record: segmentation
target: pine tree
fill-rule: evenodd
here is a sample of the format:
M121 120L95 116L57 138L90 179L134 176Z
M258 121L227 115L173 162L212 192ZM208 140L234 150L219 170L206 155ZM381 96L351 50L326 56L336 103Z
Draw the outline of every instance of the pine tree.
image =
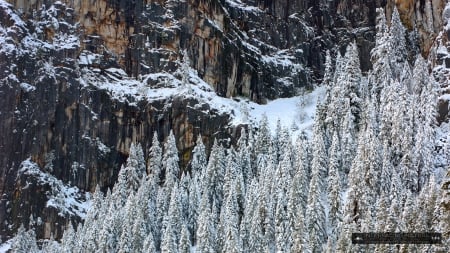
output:
M206 170L207 161L205 147L202 141L202 138L200 134L197 137L196 145L193 150L192 153L191 168L192 178L198 180L198 183L201 179L201 174L204 173L205 168Z
M197 239L197 251L204 253L216 253L216 243L215 245L216 239L215 226L212 213L209 202L209 198L205 195L203 195L201 203L201 209L200 207L201 212L199 216L198 223L198 228L196 237Z
M325 185L323 181L326 174L326 153L321 126L320 122L316 122L314 128L314 142L311 178L306 211L306 220L307 230L309 234L309 242L312 252L322 252L322 245L326 242L325 221L325 209L323 205L323 193Z
M173 188L172 188L169 207L167 215L164 216L162 230L161 248L161 252L166 252L170 253L173 252L177 252L178 248L178 243L180 240L180 235L182 220L179 200L179 193L178 186L175 184Z
M157 132L155 131L153 135L152 144L152 145L149 151L149 156L148 163L147 172L151 179L155 184L155 185L159 185L160 183L161 178L162 160L162 150L160 146L160 144L158 140Z
M225 170L225 158L224 149L215 141L213 145L207 167L205 173L203 177L202 190L202 199L205 194L209 200L209 204L215 202L218 206L219 211L223 201L223 190Z
M163 170L165 174L164 181L164 187L169 188L167 189L172 189L174 185L178 182L178 179L180 175L179 161L178 152L176 145L175 137L172 131L171 131L164 145L164 150L162 166Z
M338 233L338 225L340 224L342 217L342 202L340 194L341 194L341 178L339 174L340 168L340 158L339 141L337 133L335 132L330 150L330 155L327 193L328 201L330 207L328 216L329 222L328 222L330 234L328 235L328 239L327 246L330 250L334 249L334 245L337 239L336 237Z
M156 249L154 239L152 233L149 233L146 237L143 245L142 252L143 253L152 253L156 252Z
M414 76L417 80L416 86L423 86L419 98L418 113L417 118L418 122L416 124L417 132L415 145L416 144L415 150L417 155L417 162L416 164L419 176L419 191L424 185L432 173L433 167L433 158L435 143L434 145L435 136L436 116L437 114L436 103L438 95L437 92L436 83L434 79L429 77L428 71L424 60L420 57L417 58Z
M442 233L442 245L434 245L434 252L449 252L450 250L450 190L450 168L449 168L446 175L442 181L440 195L436 202L436 206L434 215L437 219L433 225L434 231Z
M377 14L375 47L371 50L372 71L369 75L369 80L372 86L371 92L378 104L380 101L380 95L384 85L392 78L392 72L390 67L389 50L390 50L388 40L389 42L389 35L387 30L386 19L383 8L377 8Z
M41 252L44 253L49 253L60 252L62 249L60 244L54 239L53 234L52 234L50 238L50 239L44 241L43 245L42 243L42 248Z
M271 139L270 131L268 123L268 119L266 115L264 113L263 115L260 122L259 123L259 127L258 134L256 140L255 147L255 151L257 159L258 160L261 158L258 158L264 154L267 155L272 142Z
M248 185L253 177L253 172L251 162L250 149L248 144L247 143L247 135L245 129L246 128L242 128L241 133L241 135L238 141L238 152L239 166L241 167L243 179L244 181L244 186Z
M182 226L180 238L179 245L178 253L190 253L191 251L191 245L189 231L186 225L184 223Z
M12 242L11 247L11 252L16 253L37 253L39 252L38 247L36 243L36 236L34 230L30 230L26 231L23 225L21 225L17 233Z
M391 18L391 23L389 29L389 46L391 50L389 51L389 55L394 76L394 78L400 78L400 75L403 68L403 65L408 58L407 50L406 45L406 30L401 22L399 13L397 8L395 6Z
M324 75L323 79L322 84L326 89L326 93L325 104L329 104L329 103L331 99L331 92L333 85L333 67L329 49L328 51L327 49L326 53Z
M64 231L63 238L62 236L61 243L61 252L66 253L74 252L76 250L74 249L76 242L76 232L73 227L71 222L70 221L67 227Z
M239 235L238 222L239 224L238 207L237 198L235 189L237 188L236 181L234 181L234 186L230 186L230 193L226 194L226 198L223 206L220 218L220 226L223 233L222 241L222 252L238 253L242 251L242 243Z

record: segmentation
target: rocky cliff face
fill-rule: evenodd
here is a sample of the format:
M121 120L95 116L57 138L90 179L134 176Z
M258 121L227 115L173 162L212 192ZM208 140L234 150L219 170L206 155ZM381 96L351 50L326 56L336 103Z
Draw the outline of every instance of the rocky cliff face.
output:
M69 0L59 1L41 0L25 1L11 0L9 5L0 0L0 116L0 155L0 214L0 233L3 240L12 234L21 223L28 224L30 215L41 219L37 224L39 237L61 236L61 230L69 218L78 219L77 213L60 212L46 201L52 197L53 181L37 180L35 173L17 173L28 158L39 165L40 171L52 176L63 184L78 187L80 199L98 184L104 189L113 185L119 168L126 158L130 142L140 142L146 151L150 147L152 132L158 131L160 141L164 140L171 128L175 133L183 167L187 162L196 137L200 132L207 147L211 146L214 138L234 140L236 129L228 125L231 112L226 113L210 105L206 99L179 93L177 87L187 82L196 83L206 82L212 89L203 84L198 92L214 92L223 97L244 96L262 104L268 99L294 96L300 88L310 88L322 79L325 50L342 51L351 40L356 40L360 50L361 66L364 71L370 69L370 51L374 44L375 8L386 6L387 14L396 3L406 24L418 26L421 50L426 55L442 25L443 1L422 1L340 0L323 1L289 0L274 1L266 0L205 0L195 1L135 0ZM184 49L190 59L191 75L179 70L181 65L188 60L181 54ZM155 88L172 90L169 96L153 92Z

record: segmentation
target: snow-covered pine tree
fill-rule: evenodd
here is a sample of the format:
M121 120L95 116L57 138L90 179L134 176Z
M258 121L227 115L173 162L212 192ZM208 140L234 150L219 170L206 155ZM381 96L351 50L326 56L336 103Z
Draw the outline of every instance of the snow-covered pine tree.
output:
M372 49L371 54L372 70L369 75L369 80L371 87L371 93L377 104L380 102L380 97L381 91L384 87L390 80L392 77L392 72L390 67L389 50L389 35L387 30L386 19L383 8L377 8L377 14L375 47Z
M417 121L415 125L417 132L415 146L416 156L416 163L418 174L418 182L419 180L418 191L425 185L433 171L433 162L435 143L435 132L437 109L437 104L438 90L434 78L429 76L427 67L425 62L421 56L419 55L415 65L414 78L416 81L416 86L422 86L419 97L419 101L417 113Z
M186 224L183 224L182 226L179 244L178 243L179 247L178 252L181 253L190 253L191 251L191 247L190 234L188 228Z
M239 253L243 252L241 239L239 233L239 217L238 213L237 192L237 180L232 180L229 188L225 194L225 200L221 212L219 228L222 236L218 237L222 239L222 243L221 244L222 248L221 252Z
M27 232L22 224L19 228L17 233L12 242L11 247L11 252L14 253L38 253L39 251L36 241L36 236L34 230L28 230Z
M248 143L247 144L248 140L247 134L245 128L242 128L240 137L237 144L238 148L237 153L238 151L239 166L241 169L244 182L244 187L250 184L250 182L254 176L251 161L251 154Z
M167 215L164 216L163 221L162 231L161 246L161 253L166 253L177 252L180 239L181 226L184 222L181 216L180 199L178 185L175 183L171 191L170 203Z
M61 252L64 253L68 253L75 252L75 250L74 248L76 244L76 232L73 227L71 222L69 222L69 223L65 230L64 231L63 236L61 240Z
M203 200L205 193L210 203L216 203L219 211L223 201L223 190L225 170L226 165L225 153L223 147L218 144L216 139L213 145L206 169L205 173L203 175L201 193L202 191L202 198Z
M329 207L328 222L329 229L326 231L330 231L328 237L327 248L332 251L335 247L335 244L337 240L337 236L339 232L339 226L342 220L342 214L341 183L341 177L338 172L341 171L340 164L341 158L339 141L338 136L336 131L333 136L333 139L329 154L330 160L329 159L327 193Z
M162 162L162 151L156 130L153 135L152 144L151 148L149 150L149 157L148 161L147 172L151 180L155 185L159 185L160 183L161 178Z
M200 207L201 212L200 213L198 221L198 228L196 232L197 233L196 238L197 238L196 251L203 253L216 253L216 228L215 223L213 220L213 215L211 210L210 205L209 199L207 195L203 195Z
M406 30L401 21L400 16L398 10L395 5L394 8L391 19L391 23L389 29L389 39L388 41L390 50L389 51L389 55L391 66L393 72L394 78L399 79L403 68L403 64L405 63L408 58L406 43Z
M162 163L162 167L164 174L164 187L169 188L167 189L172 189L173 187L178 181L180 174L179 162L178 151L176 145L175 137L172 130L169 135L164 145L164 150Z
M201 177L202 173L205 171L207 163L206 150L202 140L200 133L197 137L196 144L192 152L192 157L190 165L191 165L191 178L197 181L195 182L198 183L202 180Z
M436 202L436 207L434 215L437 220L433 225L434 231L442 233L442 245L433 245L434 252L450 252L450 168L448 168L446 175L443 179L441 184L440 195Z
M256 159L256 168L254 168L256 175L260 175L260 171L263 167L258 166L263 163L259 160L266 158L269 154L269 148L271 147L271 143L272 143L270 131L268 123L268 119L266 115L264 114L263 114L260 122L259 123L259 128L257 134L257 136L255 142L255 146L254 150Z
M323 181L327 172L326 153L323 137L323 131L321 122L315 122L313 140L314 145L313 148L313 152L311 178L309 189L306 211L306 231L308 231L309 244L311 248L312 252L322 252L323 246L326 242L326 217L324 205L324 193L326 186Z
M334 84L333 81L333 75L334 75L332 62L330 52L328 49L326 52L325 60L325 64L324 75L322 82L322 86L324 86L326 90L326 93L325 104L329 104L331 100L331 92Z
M146 237L143 245L142 252L143 253L152 253L156 252L156 249L154 239L152 233L149 233Z
M298 137L295 144L294 151L294 160L295 174L293 180L293 187L295 187L295 199L297 199L296 205L300 205L303 211L306 209L307 196L309 187L310 161L310 156L309 143L306 136L302 132Z

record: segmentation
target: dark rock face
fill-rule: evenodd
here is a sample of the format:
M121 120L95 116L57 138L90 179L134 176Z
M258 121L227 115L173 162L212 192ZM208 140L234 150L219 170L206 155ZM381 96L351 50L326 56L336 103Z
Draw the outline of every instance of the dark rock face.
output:
M124 101L114 98L109 91L100 88L84 77L86 71L101 76L111 76L109 68L121 68L131 77L138 79L148 74L162 72L172 73L179 68L182 57L182 50L186 49L193 69L222 97L245 96L262 103L269 99L294 96L300 88L309 87L322 79L325 50L343 53L349 41L356 40L359 47L363 72L370 69L370 51L374 44L375 8L387 5L383 0L333 0L329 1L285 0L248 0L239 5L236 1L210 0L166 1L162 0L120 0L32 1L10 0L14 7L0 3L0 36L7 39L0 46L0 133L0 214L0 235L2 240L12 235L21 223L28 224L30 215L41 218L43 223L37 224L38 237L49 237L50 232L59 238L68 219L77 220L75 216L60 215L53 207L46 207L46 192L51 191L51 185L35 183L32 175L24 176L18 172L21 162L29 158L44 172L52 175L67 185L77 186L81 191L92 191L98 183L104 189L113 185L120 167L126 159L131 142L140 142L146 152L150 146L153 133L158 132L160 141L164 140L172 128L177 139L182 168L186 166L197 136L200 132L207 147L211 147L214 139L235 139L237 130L228 128L229 116L213 109L195 99L178 96L149 101L130 98ZM149 83L150 88L158 85Z

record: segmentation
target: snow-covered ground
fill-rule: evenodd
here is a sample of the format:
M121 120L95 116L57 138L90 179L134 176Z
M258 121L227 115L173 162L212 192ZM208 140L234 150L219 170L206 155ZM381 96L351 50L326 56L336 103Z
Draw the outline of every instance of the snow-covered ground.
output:
M0 244L0 253L6 253L9 249L10 251L11 245L11 241L12 240L8 241L2 244Z

